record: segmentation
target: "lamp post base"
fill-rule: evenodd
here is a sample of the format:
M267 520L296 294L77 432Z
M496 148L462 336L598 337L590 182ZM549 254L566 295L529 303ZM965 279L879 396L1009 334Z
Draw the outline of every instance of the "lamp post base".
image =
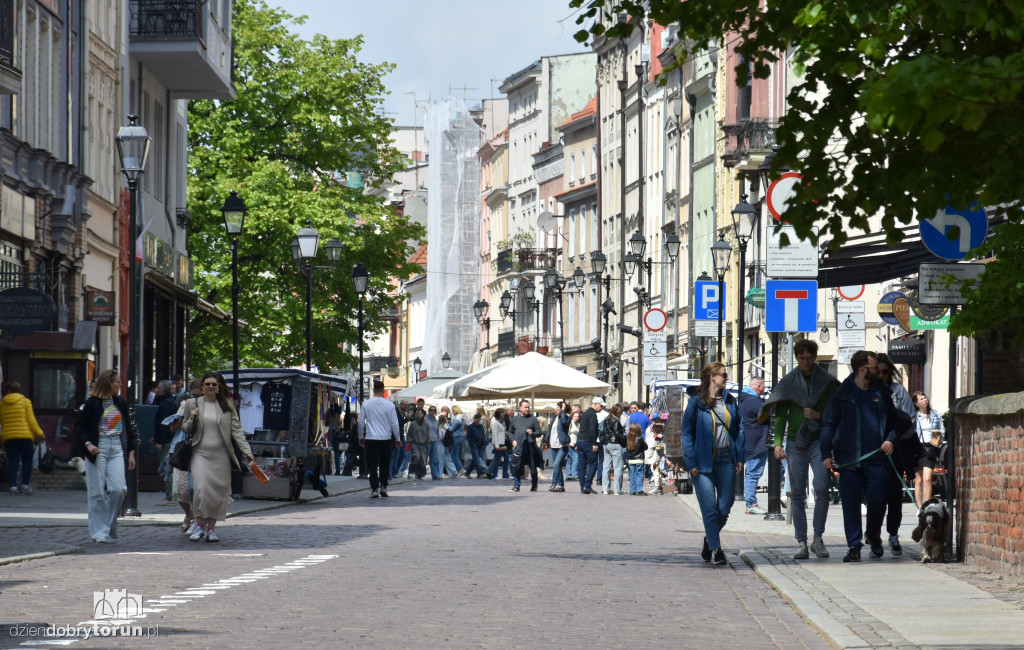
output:
M785 521L785 516L781 514L773 514L769 513L764 516L764 520L769 521Z
M130 508L125 510L124 516L129 517L141 517L142 515L141 511L134 508Z

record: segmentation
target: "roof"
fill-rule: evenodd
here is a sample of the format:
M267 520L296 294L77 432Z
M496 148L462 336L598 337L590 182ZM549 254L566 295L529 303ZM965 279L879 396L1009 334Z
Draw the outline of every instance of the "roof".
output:
M426 269L427 263L427 244L423 244L417 249L409 260L410 263L417 264Z
M595 95L582 110L574 114L568 119L556 128L562 128L576 121L597 113L597 96Z

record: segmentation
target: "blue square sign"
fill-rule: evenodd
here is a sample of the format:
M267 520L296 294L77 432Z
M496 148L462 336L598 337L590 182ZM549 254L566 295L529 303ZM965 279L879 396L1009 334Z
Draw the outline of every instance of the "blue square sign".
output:
M802 280L776 280L765 282L766 295L765 304L766 313L765 328L767 332L813 332L817 330L817 294L818 286L816 281Z
M719 310L721 310L721 319L726 321L725 307L719 296L719 285L717 281L695 281L694 316L694 320L711 320L715 321L719 320ZM724 293L725 284L723 281L723 295Z

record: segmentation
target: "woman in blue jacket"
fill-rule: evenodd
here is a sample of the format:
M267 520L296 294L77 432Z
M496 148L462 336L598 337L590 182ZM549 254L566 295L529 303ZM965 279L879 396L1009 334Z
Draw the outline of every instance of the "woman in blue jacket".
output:
M701 558L718 566L726 564L726 557L721 549L720 536L734 502L735 490L735 475L742 472L745 446L741 418L738 413L736 399L724 391L728 375L724 365L716 362L706 366L701 373L701 383L697 393L690 400L684 412L682 423L682 440L685 466L691 474L695 491L701 511L705 530Z

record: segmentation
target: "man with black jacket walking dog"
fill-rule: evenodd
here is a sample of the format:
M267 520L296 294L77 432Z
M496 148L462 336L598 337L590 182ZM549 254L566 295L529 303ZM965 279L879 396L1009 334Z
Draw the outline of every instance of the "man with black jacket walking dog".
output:
M531 470L531 492L537 491L538 485L538 462L543 463L540 450L533 436L541 434L541 429L538 419L530 411L530 402L526 399L522 399L519 404L519 411L511 420L508 434L513 446L512 457L513 486L510 491L519 492L524 468L523 464L528 463Z

